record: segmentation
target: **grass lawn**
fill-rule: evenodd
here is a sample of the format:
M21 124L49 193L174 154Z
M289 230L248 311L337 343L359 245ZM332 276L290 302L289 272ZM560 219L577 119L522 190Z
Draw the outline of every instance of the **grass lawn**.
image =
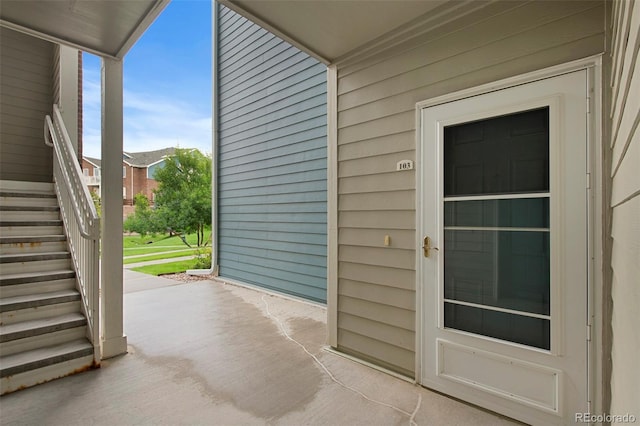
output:
M136 235L130 236L123 236L123 246L125 250L125 255L127 255L127 249L146 248L164 246L174 246L187 248L187 247L178 236L169 237L165 234L155 236L145 236L144 238ZM197 237L195 233L186 235L186 240L190 245L195 246L197 243ZM205 240L210 236L210 232L205 231Z
M194 250L195 248L190 249L186 245L178 246L153 246L147 247L124 249L123 253L125 257L131 256L142 255L151 255L155 253L168 252L179 252L186 253L187 256L189 252Z
M156 260L163 259L167 259L186 256L193 255L197 254L197 250L189 250L185 251L179 250L181 251L174 251L170 253L158 254L152 254L148 256L137 257L133 258L126 258L123 260L123 264L128 264Z
M190 269L195 269L195 263L198 259L193 259L191 260L173 262L154 265L150 265L132 268L132 270L143 273L157 276L160 275L167 274L184 272Z

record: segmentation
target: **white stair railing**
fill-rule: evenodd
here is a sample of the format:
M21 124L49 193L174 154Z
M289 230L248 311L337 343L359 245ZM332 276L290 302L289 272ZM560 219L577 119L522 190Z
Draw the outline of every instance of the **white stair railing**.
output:
M47 114L45 118L44 132L45 144L52 147L54 152L53 167L54 184L77 278L79 290L82 297L82 306L88 322L88 336L94 347L94 362L99 362L100 353L99 318L99 260L100 220L86 184L67 130L58 106L53 105L53 118Z

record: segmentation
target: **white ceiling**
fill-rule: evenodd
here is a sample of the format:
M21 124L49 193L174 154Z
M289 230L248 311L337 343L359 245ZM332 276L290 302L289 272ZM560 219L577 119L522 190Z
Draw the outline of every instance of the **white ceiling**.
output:
M2 25L56 42L61 42L96 54L122 58L164 8L170 0L1 0L0 5L0 19Z
M371 41L400 28L421 16L449 2L445 0L319 0L220 0L221 3L281 36L326 63L331 63Z

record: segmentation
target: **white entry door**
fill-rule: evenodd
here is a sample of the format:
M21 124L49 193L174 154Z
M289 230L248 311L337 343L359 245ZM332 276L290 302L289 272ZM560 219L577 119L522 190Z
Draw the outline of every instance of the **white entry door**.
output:
M588 299L587 70L583 70L421 109L421 230L424 237L420 268L422 292L422 353L421 377L423 385L532 424L572 424L575 413L588 411Z

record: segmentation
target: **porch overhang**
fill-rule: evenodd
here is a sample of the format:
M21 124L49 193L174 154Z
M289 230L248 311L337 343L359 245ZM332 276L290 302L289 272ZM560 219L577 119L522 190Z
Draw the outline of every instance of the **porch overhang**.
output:
M282 38L327 65L339 63L351 57L375 52L382 48L389 47L400 40L412 35L433 29L467 12L488 5L490 1L446 0L411 1L405 0L364 1L289 0L219 0L220 3Z
M53 42L69 46L101 56L121 59L141 36L171 0L138 0L134 1L108 0L3 0L0 6L0 25L18 31Z

